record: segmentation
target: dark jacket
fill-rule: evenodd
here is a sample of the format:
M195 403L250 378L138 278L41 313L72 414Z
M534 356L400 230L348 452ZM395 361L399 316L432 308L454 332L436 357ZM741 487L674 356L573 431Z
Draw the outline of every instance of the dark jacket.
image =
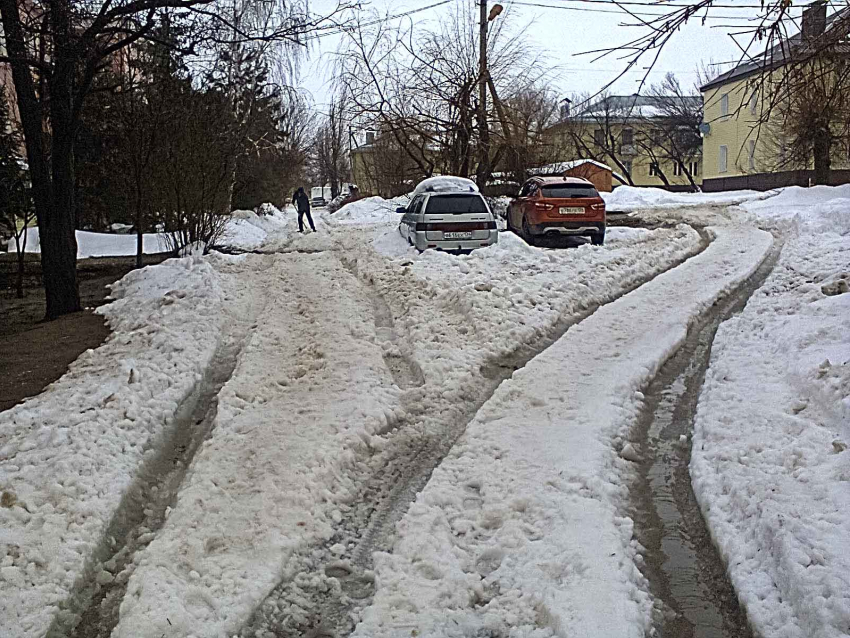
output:
M293 196L292 203L296 205L297 210L302 213L310 211L310 202L308 197L303 189L298 189Z

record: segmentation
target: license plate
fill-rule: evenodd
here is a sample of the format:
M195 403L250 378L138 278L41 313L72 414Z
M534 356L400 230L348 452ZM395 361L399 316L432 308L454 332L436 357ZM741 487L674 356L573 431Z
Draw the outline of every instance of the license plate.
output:
M559 214L564 215L581 215L585 214L585 208L581 207L559 207Z
M443 232L443 239L471 239L474 233L471 232Z

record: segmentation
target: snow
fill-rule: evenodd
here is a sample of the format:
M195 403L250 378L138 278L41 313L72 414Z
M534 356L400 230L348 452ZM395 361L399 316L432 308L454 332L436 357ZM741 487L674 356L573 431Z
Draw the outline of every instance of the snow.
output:
M741 314L721 325L714 342L710 366L700 399L694 432L691 471L695 493L751 623L760 635L773 638L836 638L850 633L850 490L850 456L846 449L850 434L850 296L846 282L850 280L850 187L789 188L764 201L746 203L743 208L784 229L785 243L778 265Z
M382 358L381 338L374 325L371 306L360 291L360 284L331 253L277 256L267 272L273 286L236 371L219 396L219 409L212 436L199 452L164 528L136 559L137 567L131 576L114 637L159 638L164 634L184 636L231 636L287 572L291 553L332 537L334 509L357 493L347 473L369 446L371 439L393 425L398 392Z
M229 247L248 251L260 248L266 240L269 233L279 231L288 223L297 218L294 210L290 208L288 216L284 211L267 204L263 206L269 214L263 215L257 215L254 211L246 210L237 210L233 212L226 226L220 243Z
M263 244L269 233L278 231L287 224L292 224L296 213L290 208L286 209L289 214L269 205L263 205L270 211L269 215L259 216L252 211L238 210L233 212L225 227L220 243L240 250L254 250ZM136 234L112 233L101 233L77 230L76 237L78 247L77 258L128 256L136 255ZM171 248L168 235L164 233L143 234L143 250L145 254L169 252ZM39 228L34 227L27 229L27 238L26 253L40 253ZM14 242L10 242L7 248L8 252L15 252Z
M354 635L374 638L406 635L452 637L501 633L509 626L512 636L643 636L651 630L652 601L637 565L638 546L632 539L632 521L622 515L631 469L629 461L619 457L643 403L639 391L685 338L689 324L723 294L753 273L773 243L770 234L750 228L722 229L706 251L595 312L501 385L481 409L400 523L393 553L376 556L377 594Z
M474 181L462 177L446 176L435 176L421 181L416 187L413 192L414 196L427 191L438 192L450 192L454 191L473 192L480 192Z
M132 482L141 463L173 422L180 406L195 390L213 354L226 315L222 311L224 295L219 276L208 261L186 258L131 272L112 288L114 302L100 308L113 332L105 344L82 354L64 376L41 394L0 414L0 489L12 505L0 509L0 636L42 637L100 545L106 526Z
M344 206L333 214L333 221L338 224L347 225L366 225L389 224L398 224L401 216L397 212L397 208L408 206L409 198L404 196L390 200L386 200L378 196L374 196L355 201Z
M77 258L103 257L135 255L137 251L137 236L133 234L120 234L100 233L77 230L76 237L78 247ZM166 234L143 234L143 248L144 254L153 254L166 252L170 250ZM30 226L27 230L26 253L40 253L40 243L39 228ZM16 252L14 242L10 242L7 248L8 252Z
M737 191L702 193L676 193L656 188L634 187L624 185L616 188L610 193L599 193L605 201L607 211L629 212L645 208L668 209L697 206L728 206L769 197L773 192L767 193L743 190Z
M284 249L298 253L275 257L269 274L268 304L257 318L257 327L235 373L222 392L220 410L211 439L201 449L164 528L138 557L114 636L159 636L169 630L182 635L226 636L238 629L278 582L292 572L291 557L328 538L357 485L352 482L359 466L386 446L392 427L417 405L455 405L464 401L463 386L480 376L480 367L495 355L515 349L518 341L547 331L563 315L577 315L694 252L700 238L688 228L638 233L604 248L589 246L578 251L549 251L528 247L516 239L500 252L477 251L470 257L427 253L394 261L385 259L362 242L390 228L339 224L338 213L317 218L320 231L290 240ZM417 402L404 408L381 356L400 347L387 342L386 328L377 329L360 282L348 273L355 272L384 296L393 310L400 342L421 365L426 385L414 390ZM407 423L404 435L414 437L431 429L435 416ZM348 219L381 217L357 205L346 214ZM295 601L281 613L303 614ZM522 280L529 294L510 292ZM317 247L334 253L303 254ZM335 255L343 256L349 265L343 269ZM329 581L324 574L316 573L313 580ZM508 266L522 271L499 273Z

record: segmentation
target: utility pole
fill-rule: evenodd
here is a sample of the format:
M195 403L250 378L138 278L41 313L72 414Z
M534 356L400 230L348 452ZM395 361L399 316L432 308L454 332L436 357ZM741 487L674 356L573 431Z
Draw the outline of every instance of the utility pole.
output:
M489 176L490 171L489 160L490 144L487 117L487 80L488 76L487 57L487 37L488 23L487 0L479 0L480 10L480 32L479 81L478 127L479 131L479 158L476 176L476 181L479 188L483 189Z

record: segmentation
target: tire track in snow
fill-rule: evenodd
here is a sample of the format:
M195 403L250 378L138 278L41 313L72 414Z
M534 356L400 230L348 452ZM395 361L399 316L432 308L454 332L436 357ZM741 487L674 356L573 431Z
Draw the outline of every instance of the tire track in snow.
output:
M155 453L147 457L106 530L103 541L94 553L94 559L70 595L63 610L57 614L47 634L47 638L108 638L118 619L118 610L126 591L128 580L134 569L133 557L151 542L164 522L195 454L211 433L217 412L219 392L232 375L241 352L249 337L253 318L260 308L252 308L247 315L229 322L203 378L199 381L195 390L181 405L164 440ZM235 270L242 287L245 283L243 268L223 265L222 271ZM261 265L272 264L271 260L259 260Z
M286 637L337 638L353 632L359 610L369 605L374 589L372 566L373 551L391 551L395 526L479 410L503 381L563 336L566 331L598 310L703 252L710 242L709 234L700 230L701 242L696 250L656 274L621 291L603 304L594 304L580 314L563 317L544 335L531 343L518 344L514 351L503 357L485 362L477 372L463 381L466 402L462 405L448 404L436 388L425 386L408 388L402 397L403 405L421 407L408 410L408 416L389 433L387 445L370 460L371 475L361 478L361 492L343 517L334 534L323 546L292 558L290 576L270 594L239 634L243 638L282 638ZM391 328L392 320L388 305L369 276L359 272L356 262L341 256L342 263L362 282L376 310L376 327ZM346 547L349 558L341 559L339 547ZM404 364L419 367L409 358ZM426 394L436 390L436 396ZM405 427L415 423L420 427Z
M764 282L776 264L782 247L778 238L769 255L754 274L708 312L690 329L686 342L661 369L645 393L646 406L636 432L636 442L644 452L639 465L638 476L630 490L631 503L630 514L635 522L635 534L644 549L642 570L656 599L655 625L660 638L745 638L752 635L726 572L725 566L713 543L692 489L690 478L690 439L698 400L710 358L713 339L719 325L742 310L751 296Z

